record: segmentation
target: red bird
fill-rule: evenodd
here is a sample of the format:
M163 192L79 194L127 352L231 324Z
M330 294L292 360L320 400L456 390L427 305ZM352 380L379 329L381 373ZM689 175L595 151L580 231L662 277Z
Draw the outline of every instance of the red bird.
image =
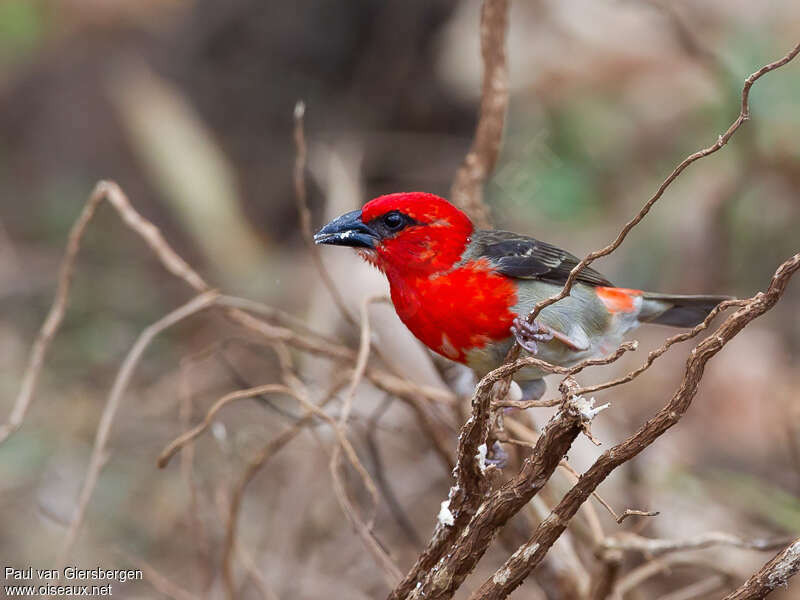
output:
M446 200L430 193L413 192L384 195L370 201L360 210L349 212L328 223L314 236L317 244L350 246L387 276L396 313L411 332L433 351L469 366L480 376L501 365L515 338L527 351L555 365L569 366L592 356L608 354L617 348L625 333L645 322L689 328L701 322L715 306L728 297L701 295L669 295L616 287L596 270L583 268L569 296L543 310L532 326L525 319L536 303L558 293L578 259L569 253L537 239L505 231L476 229L466 215ZM531 366L514 375L526 398L538 397L544 392L543 371Z

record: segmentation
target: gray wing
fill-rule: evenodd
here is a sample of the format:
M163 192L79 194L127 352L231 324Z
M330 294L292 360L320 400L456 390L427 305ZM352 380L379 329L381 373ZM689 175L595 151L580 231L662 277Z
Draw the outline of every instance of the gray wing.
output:
M548 243L510 232L509 231L479 231L477 235L473 236L473 240L479 240L471 250L469 258L474 259L482 257L487 258L498 272L509 277L523 279L538 279L560 284L565 282L570 272L580 261L577 257ZM614 286L611 282L596 270L586 266L578 275L577 281L594 286Z

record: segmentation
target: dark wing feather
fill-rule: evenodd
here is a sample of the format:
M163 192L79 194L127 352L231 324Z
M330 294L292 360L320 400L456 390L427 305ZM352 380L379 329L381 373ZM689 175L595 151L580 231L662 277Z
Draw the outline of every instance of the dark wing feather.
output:
M498 272L510 277L524 279L539 279L561 284L565 282L571 270L579 263L579 259L571 254L547 243L526 236L504 231L481 231L472 238L476 243L469 258L485 257L490 261ZM590 267L586 267L579 273L577 280L592 286L611 286L614 285L601 274Z

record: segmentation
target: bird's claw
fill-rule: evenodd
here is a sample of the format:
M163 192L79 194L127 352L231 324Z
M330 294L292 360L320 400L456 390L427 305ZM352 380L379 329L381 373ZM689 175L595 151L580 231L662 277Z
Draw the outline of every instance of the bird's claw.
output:
M499 442L495 441L492 446L492 451L491 449L492 456L485 459L485 463L496 467L502 469L508 465L509 457L507 453Z
M516 340L522 348L535 356L538 352L538 347L537 342L546 342L552 340L555 334L551 328L536 321L530 323L526 320L518 317L513 320L512 325L510 329Z

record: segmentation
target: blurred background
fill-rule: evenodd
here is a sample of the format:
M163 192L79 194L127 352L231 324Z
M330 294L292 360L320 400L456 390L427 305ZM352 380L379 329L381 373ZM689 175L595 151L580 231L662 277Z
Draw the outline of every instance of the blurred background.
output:
M0 412L5 421L17 393L32 341L50 305L67 234L97 180L114 179L182 256L216 287L283 309L355 347L359 332L342 320L318 277L300 233L292 186L294 102L305 100L309 159L307 174L314 226L383 192L423 190L445 195L472 139L480 87L478 0L297 0L291 3L256 0L0 0ZM580 256L609 242L684 156L714 142L736 116L745 76L789 51L800 34L800 2L689 1L514 1L508 42L511 99L502 154L485 194L497 226L540 237ZM224 410L196 446L191 494L177 460L161 471L154 464L160 450L229 390L279 379L278 361L268 347L254 344L223 319L200 315L157 338L141 361L112 428L108 456L70 561L85 567L146 564L195 597L222 597L220 558L230 491L255 452L301 413L293 401L242 401ZM680 538L715 529L754 539L800 533L800 285L795 281L777 307L738 336L711 364L690 413L645 453L612 475L599 492L615 506L661 511L658 517L620 527L598 507L606 534L632 529L652 537ZM171 276L107 206L90 225L79 260L67 318L48 356L37 393L23 427L0 447L0 557L10 565L51 566L77 499L103 406L119 365L141 330L191 297L185 284ZM722 151L690 167L615 254L593 265L619 285L672 292L750 295L765 287L778 264L798 250L800 223L800 64L792 63L759 81L751 94L752 118ZM248 487L239 521L239 540L274 594L281 598L383 597L385 581L335 502L328 466L333 436L321 425L304 432L270 461ZM429 536L452 479L408 408L364 384L356 396L351 436L368 469L388 477L400 511L379 505L375 533L405 572ZM678 347L633 384L597 395L613 406L595 421L594 433L606 447L623 439L670 398L689 349ZM654 598L707 576L706 561L727 575L710 599L760 566L770 554L714 547L627 592L625 598ZM422 351L385 306L374 306L377 337L416 380L469 392L462 375ZM384 291L380 277L348 252L325 248L322 255L355 315L364 295ZM641 350L580 380L599 381L633 369L672 330L638 330ZM335 369L330 362L298 355L299 369L315 394L323 394ZM118 586L123 598L175 596L149 578ZM510 553L499 542L460 593L480 584ZM585 469L602 450L581 439L569 456L576 469ZM240 566L236 570L241 598L271 597ZM544 577L533 577L514 597L555 598ZM596 568L591 548L576 534L577 552L589 573ZM191 399L192 416L179 416L182 395ZM566 484L555 482L546 497L552 505ZM800 598L798 583L774 597ZM631 553L624 568L635 569L644 558ZM550 413L545 410L531 416L541 426Z

